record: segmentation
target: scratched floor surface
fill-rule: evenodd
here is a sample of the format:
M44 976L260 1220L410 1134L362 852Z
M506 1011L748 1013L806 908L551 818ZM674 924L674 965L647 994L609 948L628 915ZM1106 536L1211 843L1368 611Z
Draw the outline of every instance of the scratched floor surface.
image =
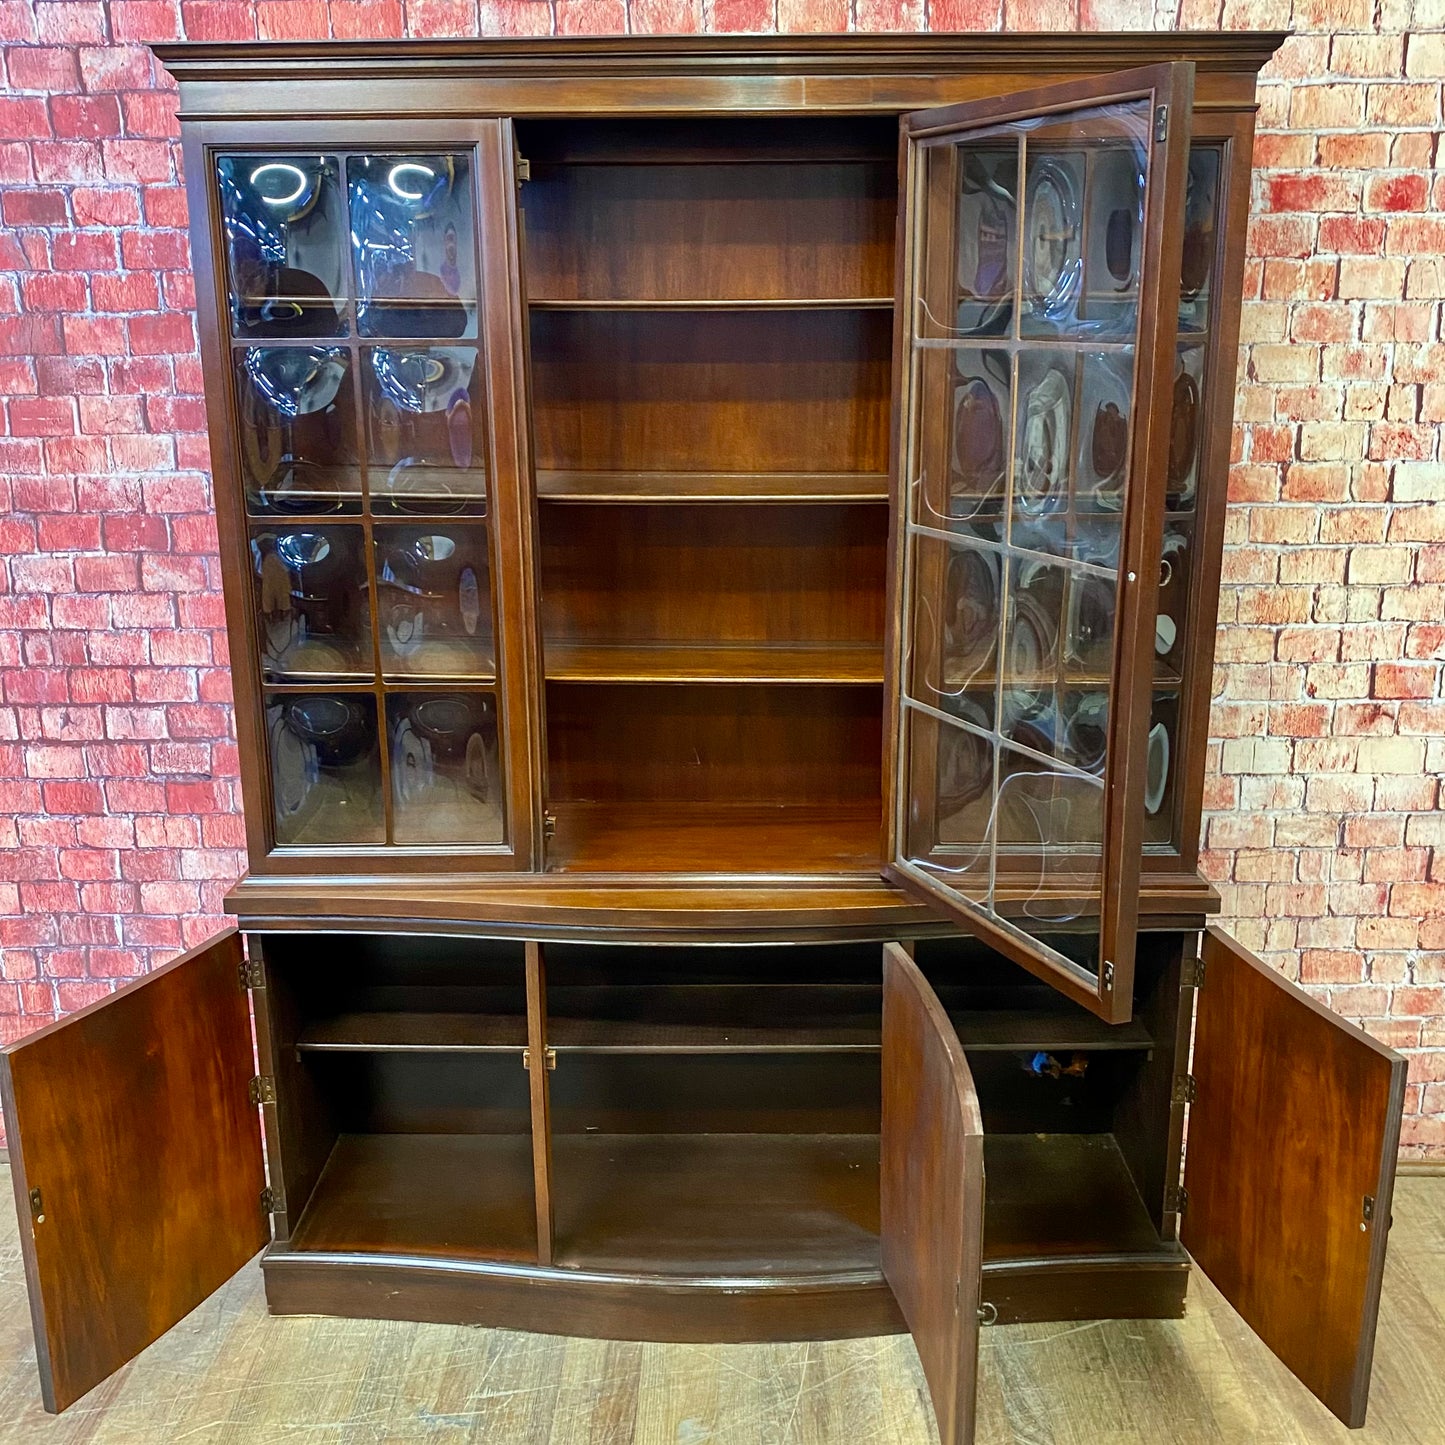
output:
M496 1442L500 1445L927 1445L935 1439L916 1356L906 1338L769 1346L663 1346L580 1341L458 1327L267 1317L258 1268L252 1264L162 1340L58 1419L41 1412L13 1214L0 1207L0 1441L7 1445L173 1445L177 1442L306 1445ZM1207 1283L1195 1278L1189 1317L1179 1322L1130 1322L997 1328L984 1332L979 1440L990 1445L1206 1445L1445 1445L1445 1178L1406 1178L1398 1186L1369 1426L1359 1433L1338 1426L1247 1331ZM0 1201L10 1199L8 1174L0 1164Z

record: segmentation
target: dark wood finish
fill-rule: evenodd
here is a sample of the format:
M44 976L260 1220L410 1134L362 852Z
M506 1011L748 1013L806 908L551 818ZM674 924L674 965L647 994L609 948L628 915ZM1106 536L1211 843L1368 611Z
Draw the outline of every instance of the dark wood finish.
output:
M536 474L537 495L545 500L614 503L641 501L745 502L819 502L887 501L887 474L864 472L682 472L652 471L601 472L540 470Z
M869 1134L558 1134L554 1142L558 1262L567 1267L625 1273L701 1275L824 1275L876 1268L878 1255L877 1136Z
M304 1052L519 1052L526 1047L527 1025L523 1016L474 1013L405 1012L342 1013L306 1024L295 1041L295 1049Z
M527 943L525 956L527 1004L528 1067L536 1226L537 1259L541 1264L550 1264L554 1258L553 1139L550 1099L549 1031L545 952L541 943Z
M1364 1423L1406 1077L1406 1060L1333 1013L1212 927L1202 945L1206 979L1198 995L1193 1073L1197 1092L1190 1110L1182 1240L1200 1266L1260 1337L1331 1411L1352 1428Z
M536 1258L531 1145L526 1134L373 1133L340 1135L293 1236L289 1248L300 1253L344 1253L528 1261Z
M534 311L531 317L533 405L537 467L550 470L610 471L879 472L884 466L888 432L888 344L890 312L874 309L809 309L774 311Z
M1098 1256L1086 1259L1066 1258L1046 1262L1002 1260L985 1262L983 1292L986 1311L996 1324L1113 1319L1176 1319L1184 1317L1190 1262L1176 1244L1171 1252L1145 1256Z
M889 944L884 951L881 1213L882 1267L917 1346L932 1399L942 1445L965 1445L974 1438L981 1271L985 1214L983 1125L970 1073L951 1023L920 971L900 946Z
M1155 607L1171 412L1164 400L1172 395L1193 72L1187 63L1145 68L904 116L903 209L920 206L910 225L926 232L946 200L949 217L956 206L952 185L944 198L930 191L920 145L965 137L970 131L1121 100L1145 98L1152 114L1162 104L1170 118L1165 137L1155 136L1149 167L1139 280L1139 325L1131 410L1130 472L1122 516L1108 717L1108 742L1098 898L1088 900L1086 915L1098 918L1099 960L1094 975L1040 948L1026 919L1007 929L989 912L910 859L898 819L903 807L932 808L933 766L917 771L904 744L898 706L887 702L892 750L885 766L905 779L894 784L892 812L887 822L885 876L916 896L926 898L1004 953L1110 1021L1123 1022L1132 1012L1143 811L1145 747L1153 672ZM952 422L937 385L915 391L910 379L912 343L899 331L894 398L901 426L908 428L893 455L895 468L909 461L911 437L923 448ZM898 574L890 592L901 606L890 622L898 631L885 688L905 688L902 672L941 593L937 577L917 579L909 612L903 612L903 574ZM898 297L907 315L933 278L920 274L900 231ZM894 497L901 508L913 477L895 478ZM947 475L925 455L923 477ZM904 548L895 547L895 568L905 567Z
M253 1070L249 1009L239 974L242 953L239 935L231 929L112 995L0 1052L0 1082L45 1409L63 1410L189 1313L258 1251L270 1235L260 1196L264 1183L259 1117L246 1089Z

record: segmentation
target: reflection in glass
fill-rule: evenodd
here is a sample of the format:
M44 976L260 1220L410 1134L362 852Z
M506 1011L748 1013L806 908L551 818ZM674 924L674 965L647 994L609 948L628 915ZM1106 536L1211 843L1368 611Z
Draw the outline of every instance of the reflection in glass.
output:
M1190 525L1186 520L1166 523L1162 543L1155 634L1155 653L1157 661L1177 675L1183 649L1189 599Z
M490 693L416 693L393 694L386 699L393 803L393 842L405 844L479 844L503 842L502 796L495 701Z
M215 164L226 244L233 331L244 337L324 337L344 334L344 232L337 160L324 155L220 155Z
M1175 742L1179 721L1179 696L1177 692L1165 691L1154 694L1145 755L1145 808L1143 838L1147 844L1177 846L1174 830Z
M991 726L993 673L999 635L1001 583L999 554L982 549L962 547L949 550L945 591L944 630L944 695L951 700L970 688L985 690L989 714L982 725ZM941 703L945 710L952 710L946 701Z
M1016 242L1018 146L1014 144L1002 147L959 148L959 195L957 265L958 300L955 323L959 334L984 336L1005 335L1011 325Z
M1134 352L1131 348L1113 353L1083 353L1080 366L1080 433L1076 459L1076 500L1080 511L1122 512L1129 458Z
M1099 148L1090 153L1089 192L1085 270L1086 314L1102 330L1131 330L1137 303L1144 220L1144 154L1137 145L1125 143Z
M1059 756L1071 766L1096 775L1103 773L1107 755L1108 739L1107 732L1109 711L1107 693L1100 690L1065 694L1062 711Z
M471 348L363 348L361 366L366 405L369 457L373 467L371 490L375 511L443 515L480 512L485 498L485 439L483 431L482 376L478 352Z
M1056 706L1064 593L1067 574L1058 567L1028 559L1015 559L1012 563L1002 667L1000 732L1018 743L1052 755L1056 733Z
M367 693L311 693L270 695L266 704L266 723L272 780L276 841L278 845L320 845L384 842L384 825L374 697Z
M1074 357L1050 351L1028 353L1019 359L1019 384L1022 403L1019 408L1013 486L1014 519L1031 519L1063 510L1068 505L1074 393Z
M980 523L1001 515L1007 482L1008 434L1010 411L1010 360L1006 352L961 350L955 355L949 518ZM997 540L1002 539L995 523L987 533Z
M377 524L373 534L382 666L386 675L457 677L488 677L493 672L491 591L485 528L476 526L440 528Z
M1111 669L1114 645L1117 582L1115 577L1076 571L1069 576L1067 601L1065 661L1068 674L1074 677L1085 676L1095 680L1107 677Z
M1216 221L1220 171L1220 151L1216 147L1200 145L1191 147L1187 181L1180 295L1180 330L1202 332L1208 327L1211 277L1214 262Z
M1063 923L1096 910L1102 868L1103 780L1053 768L1004 746L1000 751L996 821L1001 885L1006 877L1023 885L1013 909L1023 921ZM1010 854L1026 861L1020 874L1009 868Z
M1202 415L1200 406L1204 352L1203 346L1180 347L1172 399L1168 472L1168 505L1173 509L1182 510L1192 507L1197 486Z
M360 511L361 484L356 454L354 406L347 351L340 347L292 347L247 347L235 356L235 379L248 510L292 514Z
M362 335L416 338L457 338L476 335L476 278L472 238L474 231L470 161L464 154L392 154L352 157L347 163L351 235L356 267L358 329Z
M301 526L292 528L253 529L250 542L264 677L269 681L307 680L322 676L340 678L372 675L370 621L365 588L366 571L362 528L358 526Z
M992 842L992 809L995 745L989 738L915 711L905 713L908 751L916 771L927 771L933 783L927 792L915 793L910 799L906 851L909 857L947 875L950 885L981 901L989 897Z
M1081 233L1083 182L1083 160L1076 154L1031 154L1026 173L1023 255L1021 335L1049 335L1075 321L1083 277Z

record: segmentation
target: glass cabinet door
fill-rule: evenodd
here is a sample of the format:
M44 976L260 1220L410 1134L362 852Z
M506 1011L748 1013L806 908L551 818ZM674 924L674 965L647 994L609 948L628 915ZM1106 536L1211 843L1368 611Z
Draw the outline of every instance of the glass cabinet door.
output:
M1192 66L1163 66L906 117L908 253L902 258L905 336L894 662L895 776L887 874L1106 1018L1129 1016L1165 486L1174 486L1170 445Z
M270 798L269 845L282 850L404 846L506 853L511 842L502 749L495 519L492 493L481 196L511 195L487 169L505 169L499 123L489 123L483 144L218 148L208 153L219 215L237 486L244 507L250 607Z

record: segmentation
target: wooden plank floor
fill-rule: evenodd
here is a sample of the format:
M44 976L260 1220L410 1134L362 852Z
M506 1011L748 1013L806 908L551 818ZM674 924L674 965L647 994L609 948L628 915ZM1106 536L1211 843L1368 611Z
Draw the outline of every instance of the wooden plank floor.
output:
M41 1412L7 1170L0 1169L0 1442L28 1445L211 1445L391 1445L395 1442L495 1442L507 1445L931 1445L935 1438L916 1356L907 1337L775 1346L662 1346L579 1341L453 1327L267 1317L259 1271L253 1264L140 1358L58 1419ZM1179 1322L1125 1322L997 1328L984 1332L979 1440L990 1445L1206 1445L1442 1445L1445 1428L1445 1177L1399 1180L1369 1423L1362 1432L1347 1432L1305 1393L1202 1280L1193 1281L1189 1317Z

